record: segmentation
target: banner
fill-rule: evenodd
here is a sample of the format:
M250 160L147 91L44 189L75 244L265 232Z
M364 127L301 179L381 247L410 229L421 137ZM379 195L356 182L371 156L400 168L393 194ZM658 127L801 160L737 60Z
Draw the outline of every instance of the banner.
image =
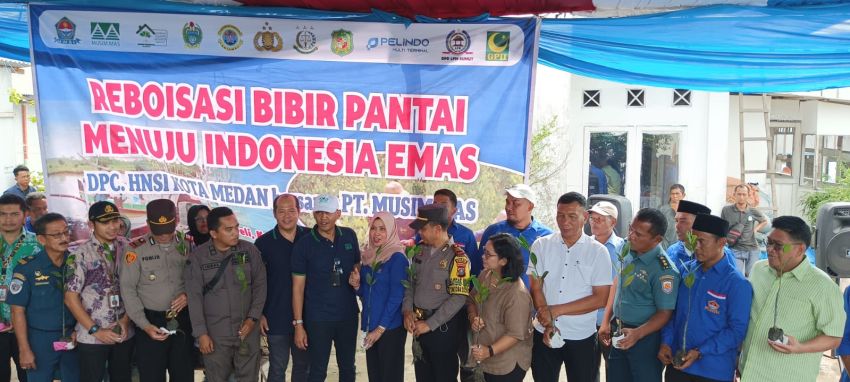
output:
M386 210L403 220L414 218L418 206L429 202L435 189L450 188L460 197L456 219L479 231L496 219L504 205L503 188L523 180L527 159L529 116L537 21L533 19L493 20L471 24L403 24L322 19L296 19L73 8L31 4L32 43L50 209L75 219L76 240L85 236L84 222L88 205L97 200L112 200L131 221L136 235L145 232L145 204L154 198L172 198L178 205L182 227L189 205L229 206L237 213L242 235L251 240L275 225L271 206L276 195L288 192L300 196L303 224L312 225L312 198L324 192L340 196L342 224L366 233L368 215Z

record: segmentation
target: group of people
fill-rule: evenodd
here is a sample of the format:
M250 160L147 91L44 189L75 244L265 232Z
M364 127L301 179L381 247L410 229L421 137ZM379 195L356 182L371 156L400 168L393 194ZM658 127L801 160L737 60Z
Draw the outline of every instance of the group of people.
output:
M805 260L812 233L804 220L789 216L775 218L767 240L768 260L738 268L741 257L728 248L731 222L703 205L679 198L674 215L675 243L662 247L669 226L664 211L651 208L638 210L624 238L614 231L620 217L616 205L605 201L589 206L585 196L572 191L557 199L555 231L533 217L538 194L528 186L520 183L505 190L505 221L489 226L478 243L471 230L455 221L458 197L448 188L435 191L432 204L421 206L409 227L417 232L415 243L400 241L398 220L389 212L378 212L370 219L367 237L359 240L354 230L336 224L341 214L337 197L323 194L313 200L314 227L299 226L301 204L294 194L277 195L271 209L277 224L253 243L240 239L238 217L227 207L192 206L187 213L188 234L177 231L177 206L169 199L150 200L146 208L149 233L130 242L121 233L122 218L115 203L97 201L88 210L91 238L70 251L69 221L57 213L36 214L28 200L7 192L0 199L0 230L3 237L0 306L0 378L7 381L13 357L21 381L129 381L134 361L141 381L193 381L196 348L200 352L208 382L257 381L260 364L260 336L267 336L269 349L268 380L285 381L291 358L293 381L325 381L333 346L341 381L354 381L356 347L365 348L369 381L404 381L406 342L411 336L416 381L472 381L482 374L485 381L522 381L530 368L535 381L558 381L563 364L569 381L596 381L604 359L608 381L685 381L733 381L737 373L743 381L815 380L822 351L836 348L844 332L845 316L838 287L828 276Z

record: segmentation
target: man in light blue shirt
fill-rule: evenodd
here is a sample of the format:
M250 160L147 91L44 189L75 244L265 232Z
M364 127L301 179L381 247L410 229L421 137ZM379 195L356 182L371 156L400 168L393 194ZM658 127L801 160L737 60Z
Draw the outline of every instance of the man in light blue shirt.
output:
M619 259L618 255L626 241L614 233L614 227L616 226L618 217L618 208L613 204L606 201L601 201L592 206L589 212L590 229L594 239L605 246L610 258L612 266L611 269L612 279L616 279L619 269ZM600 358L604 356L607 363L608 352L599 344L595 350L594 358L598 366L600 362ZM597 329L601 326L604 318L605 307L601 307L597 312L597 319L596 323ZM614 298L613 287L608 298L608 304L612 304Z

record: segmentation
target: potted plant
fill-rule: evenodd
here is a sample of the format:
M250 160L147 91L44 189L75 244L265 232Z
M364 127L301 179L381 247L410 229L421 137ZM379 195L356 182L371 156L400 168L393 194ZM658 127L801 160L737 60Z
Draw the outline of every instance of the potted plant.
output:
M535 253L531 249L530 245L524 237L520 236L518 239L522 247L526 249L529 253L529 259L532 265L532 271L531 278L541 285L541 289L543 288L545 277L549 274L549 270L540 274L538 268L538 259ZM554 324L554 318L550 309L546 309L549 319L550 325L545 329L551 329L549 336L550 347L555 348L559 348L564 345L564 341L558 329Z
M683 330L681 347L675 354L673 358L673 365L678 367L684 364L684 359L687 352L687 334L690 315L691 311L692 293L692 287L695 282L695 274L694 272L699 264L700 263L694 262L695 263L683 262L682 266L688 273L683 281L688 290L688 304L685 323ZM697 241L697 237L690 230L686 235L686 240L684 244L688 251L688 256L692 259L696 249ZM687 267L689 263L691 267Z
M611 340L612 346L619 349L619 342L626 335L622 332L623 326L622 320L619 317L622 301L622 291L632 283L635 277L633 273L636 266L630 261L626 266L626 258L630 252L630 242L625 242L621 250L618 254L618 259L620 266L618 288L618 294L620 295L620 299L618 299L614 316L611 321Z
M422 250L417 243L416 245L409 247L405 250L405 256L407 259L409 264L406 270L408 278L407 280L401 280L403 287L411 291L411 300L415 310L415 284L416 274L414 257ZM419 342L418 337L414 336L412 340L412 353L414 362L421 360L423 356L423 351Z

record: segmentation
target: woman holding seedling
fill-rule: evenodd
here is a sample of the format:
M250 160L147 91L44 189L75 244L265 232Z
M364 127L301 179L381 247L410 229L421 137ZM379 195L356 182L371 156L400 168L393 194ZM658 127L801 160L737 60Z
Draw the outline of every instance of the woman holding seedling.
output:
M401 281L406 278L407 260L403 253L405 248L400 241L393 216L387 212L379 212L371 219L367 243L361 253L360 267L353 270L349 282L360 297L363 307L361 323L361 345L366 351L368 377L370 382L403 381L404 375L404 345L406 341L406 332L402 324L401 305L404 294L404 287Z
M468 301L468 313L473 333L472 358L478 362L487 382L502 381L522 381L531 363L532 338L531 333L531 297L523 283L519 281L524 268L521 250L516 239L509 234L501 233L490 238L484 247L483 256L484 269L479 278L473 278L474 289Z

